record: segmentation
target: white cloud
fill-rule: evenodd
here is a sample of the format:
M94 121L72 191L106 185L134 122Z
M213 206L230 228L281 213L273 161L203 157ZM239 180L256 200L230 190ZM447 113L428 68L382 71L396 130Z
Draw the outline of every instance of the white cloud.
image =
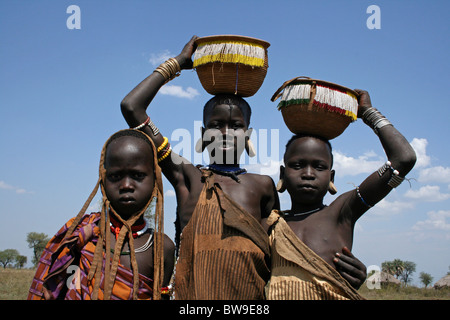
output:
M177 97L182 98L192 99L200 94L197 90L191 87L189 87L185 89L180 86L172 85L164 85L158 92L164 95L168 95Z
M413 189L408 190L405 194L405 197L416 200L431 202L443 201L449 199L450 199L450 194L446 193L442 193L440 192L440 188L441 187L437 186L426 185L426 186L421 187L417 190L411 190Z
M427 182L446 183L450 183L450 167L435 166L437 167L433 167L422 169L419 174L419 181L422 182Z
M8 184L3 181L0 181L0 189L8 190L12 190L16 192L17 194L34 193L29 191L28 191L22 188L16 187Z
M150 56L149 61L153 66L157 66L169 59L169 58L173 56L168 49L163 51L155 54L156 53L151 53Z
M411 209L415 206L414 205L411 201L403 202L405 201L389 201L385 199L383 199L374 206L375 207L368 212L373 212L373 214L380 216L384 216L392 214L397 214L402 212L405 210Z
M6 190L14 189L14 187L5 183L4 181L0 181L0 188L3 189L8 189Z
M430 158L426 153L426 149L428 142L426 139L422 138L414 138L410 144L412 146L416 153L417 159L415 166L416 168L429 166L430 162Z
M423 221L419 221L411 228L416 231L431 230L437 230L450 231L450 210L444 211L446 210L440 210L438 211L431 211L427 213L427 219Z
M169 189L171 190L167 190L164 194L164 197L174 197L176 194L174 190L173 189Z
M353 176L364 173L368 174L373 172L377 170L385 161L374 152L373 151L365 153L357 158L347 156L339 151L333 152L334 162L333 167L335 170L337 176Z

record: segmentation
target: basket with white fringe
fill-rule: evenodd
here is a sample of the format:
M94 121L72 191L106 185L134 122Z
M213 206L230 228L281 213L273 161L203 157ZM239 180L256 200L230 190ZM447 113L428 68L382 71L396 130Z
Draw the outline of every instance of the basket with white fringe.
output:
M268 67L268 61L267 48L271 45L267 42L259 39L249 37L233 35L218 35L199 38L195 41L197 45L193 60L193 66L196 70L200 81L204 89L209 93L213 95L224 93L229 93L238 95L242 97L249 97L255 94L261 86L265 78Z
M270 101L274 101L281 97L278 107L282 114L285 123L289 130L295 134L310 134L320 136L328 139L332 139L342 134L349 124L357 119L358 104L356 92L345 87L330 82L304 77L297 77L286 82L276 91Z

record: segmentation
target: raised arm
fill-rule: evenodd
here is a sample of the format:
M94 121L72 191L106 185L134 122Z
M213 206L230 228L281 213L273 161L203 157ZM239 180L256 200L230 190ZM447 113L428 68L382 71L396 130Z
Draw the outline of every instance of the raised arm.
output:
M399 185L407 174L411 171L416 161L416 155L414 150L406 139L377 109L373 108L368 91L357 90L359 104L358 115L378 136L387 156L387 160L386 164L363 181L357 189L353 191L350 206L352 210L352 220L355 221L367 210L385 197L391 190Z
M182 69L192 69L192 61L191 57L195 49L194 41L198 38L194 35L189 42L184 47L180 54L176 57L170 59L164 63L145 79L140 83L125 97L121 103L121 110L124 117L128 124L131 128L142 127L141 129L150 136L157 148L165 145L164 135L160 132L147 114L147 108L161 87L168 81L177 75ZM183 168L188 161L175 154L171 154L159 162L163 173L174 187L178 185L183 175ZM159 111L169 113L171 110L163 110ZM163 148L162 152L167 151L169 148ZM165 155L161 153L158 157Z

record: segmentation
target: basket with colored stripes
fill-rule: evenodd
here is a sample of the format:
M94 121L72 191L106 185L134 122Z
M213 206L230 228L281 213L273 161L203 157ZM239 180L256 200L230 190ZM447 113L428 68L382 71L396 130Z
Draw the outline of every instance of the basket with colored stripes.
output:
M342 134L349 124L357 119L358 104L356 92L352 90L334 83L305 77L298 77L285 82L276 92L270 100L274 101L281 97L278 107L282 114L285 123L289 130L295 134L310 134L320 136L328 139L332 139Z
M242 97L249 97L255 94L261 86L265 78L268 67L268 61L267 48L271 45L267 42L259 39L249 37L233 35L218 35L199 38L195 41L197 45L193 60L193 64L203 88L209 93L213 95L224 93L230 93L238 95Z

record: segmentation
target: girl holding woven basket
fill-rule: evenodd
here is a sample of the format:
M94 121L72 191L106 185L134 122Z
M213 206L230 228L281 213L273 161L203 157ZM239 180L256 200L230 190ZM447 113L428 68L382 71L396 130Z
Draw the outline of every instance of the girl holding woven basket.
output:
M358 116L377 134L389 160L378 171L373 173L356 188L341 195L328 206L322 202L327 192L335 194L332 150L328 140L319 136L304 134L295 134L287 144L284 156L284 165L280 169L280 180L277 186L279 193L287 190L291 198L291 209L283 212L274 209L268 220L271 230L270 239L271 243L272 271L271 278L266 288L267 299L359 299L363 298L338 273L339 267L334 263L339 256L333 258L334 253L345 247L351 250L353 241L353 230L356 222L363 214L386 196L389 192L403 181L405 176L414 166L416 159L415 153L410 144L378 110L372 107L369 95L366 91L355 90L358 96Z
M264 299L264 287L270 275L269 264L269 246L267 234L261 223L273 209L279 208L279 202L274 183L269 176L247 173L245 169L240 167L239 160L244 149L251 154L251 146L248 140L251 110L247 102L234 93L217 95L207 102L203 110L203 135L196 148L200 153L206 148L209 153L211 162L208 166L199 168L172 151L168 140L159 130L147 114L147 108L161 87L179 74L182 69L191 69L193 65L192 56L196 48L195 35L186 45L177 57L171 58L161 65L126 96L121 105L122 113L130 126L141 129L149 135L157 147L158 161L163 173L175 189L177 200L177 238L180 237L180 247L175 276L175 299ZM362 271L361 284L366 274ZM219 163L218 158L225 160ZM358 265L360 270L365 266Z

